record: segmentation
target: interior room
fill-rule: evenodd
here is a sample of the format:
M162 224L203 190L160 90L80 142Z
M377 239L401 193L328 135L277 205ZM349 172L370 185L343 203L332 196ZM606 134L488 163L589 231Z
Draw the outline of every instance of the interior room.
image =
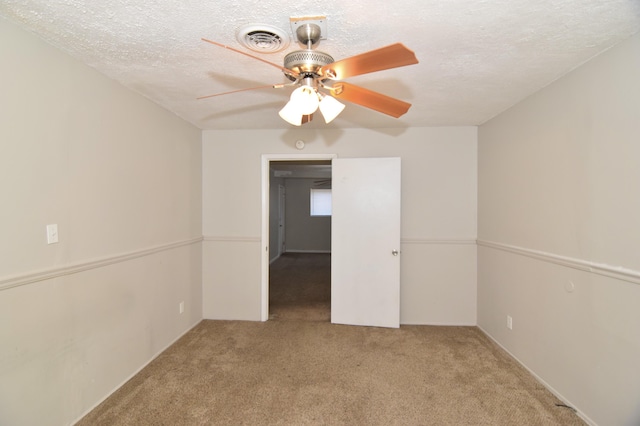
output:
M331 327L349 327L355 333L391 333L419 325L445 331L462 326L484 335L588 425L635 425L640 423L640 231L640 142L640 3L634 0L591 1L441 1L403 0L382 4L358 3L212 2L67 2L0 1L1 114L0 331L0 425L74 425L198 325L254 327L269 325L269 265L285 250L325 253L341 272L352 260L344 244L361 241L344 221L348 182L347 165L393 159L392 179L372 168L359 175L368 193L393 182L393 232L377 223L371 236L394 238L394 243L368 243L392 263L396 288L390 297L392 325L363 324L338 314L356 310L332 276ZM285 167L301 161L331 168L334 216L321 218L324 229L309 247L296 230L285 234L284 250L277 230L278 186L287 187ZM286 53L320 49L311 71L301 69ZM295 93L311 94L317 110L299 110ZM343 102L329 114L324 100Z

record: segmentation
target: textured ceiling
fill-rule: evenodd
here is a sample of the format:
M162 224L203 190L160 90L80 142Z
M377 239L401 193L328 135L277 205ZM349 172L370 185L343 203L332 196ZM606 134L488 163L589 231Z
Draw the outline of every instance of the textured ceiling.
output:
M432 0L354 1L337 0L285 2L280 0L230 0L208 1L144 0L0 0L0 14L28 28L52 44L203 129L268 129L293 127L279 118L278 111L288 100L291 88L254 90L201 100L197 96L286 82L278 69L234 52L200 41L203 37L240 49L280 65L288 51L299 49L291 31L290 17L326 16L326 38L315 48L328 53L337 60L398 42L415 51L419 64L350 78L346 81L413 103L412 109L398 120L351 103L334 122L327 125L320 117L303 126L308 128L391 127L462 125L481 124L599 53L640 30L640 0ZM255 53L241 46L236 39L236 31L245 24L264 24L284 30L292 38L288 49L275 53Z

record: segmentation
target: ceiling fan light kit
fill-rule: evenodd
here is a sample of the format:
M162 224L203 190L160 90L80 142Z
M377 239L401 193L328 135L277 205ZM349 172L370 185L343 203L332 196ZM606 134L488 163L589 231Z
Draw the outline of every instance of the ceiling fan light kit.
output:
M319 109L326 123L329 123L339 115L346 106L334 98L324 94L309 86L301 86L293 91L289 101L279 113L281 118L293 125L299 126L306 122L311 121L311 116ZM302 118L309 115L308 121Z
M307 22L302 18L291 21L299 43L307 48L291 52L284 57L284 67L263 59L207 39L202 39L210 43L242 54L279 68L292 83L288 84L279 84L239 90L200 97L201 99L248 90L261 89L268 87L277 88L296 86L287 103L279 112L280 117L292 125L299 126L311 121L315 112L319 109L327 124L335 119L346 106L336 99L345 100L397 118L406 113L412 104L364 88L339 81L345 78L419 63L413 51L398 43L337 61L331 55L311 49L322 39L322 28L318 23L326 26L326 19L320 19L317 23Z
M294 104L302 115L308 115L314 113L317 109L319 105L319 101L316 90L309 86L301 86L293 91L290 98L289 102Z
M279 116L284 120L289 123L296 126L300 126L302 123L303 114L298 111L296 105L289 102L279 111Z
M330 96L325 95L321 95L322 98L319 104L319 108L327 124L329 123L339 115L345 107L345 105L334 98Z
M320 102L316 91L311 86L301 86L293 91L291 95L290 100L278 114L286 121L293 125L299 126L304 122L303 117L312 115L318 108Z

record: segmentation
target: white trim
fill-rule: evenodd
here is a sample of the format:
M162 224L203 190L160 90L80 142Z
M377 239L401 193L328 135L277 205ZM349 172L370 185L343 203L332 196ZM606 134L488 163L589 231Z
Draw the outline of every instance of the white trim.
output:
M400 322L401 326L428 326L449 327L477 327L477 322L444 322Z
M270 161L305 161L332 160L337 157L337 154L263 154L261 158L261 176L262 186L261 199L262 203L261 242L261 247L266 247L262 250L261 265L261 321L267 321L269 314L269 267L270 263L269 246L269 200L270 178Z
M148 248L134 251L76 263L25 274L0 279L0 291L20 286L81 272L131 260L164 251L201 242L204 238L199 237L156 246Z
M471 237L469 238L419 238L401 238L401 244L423 244L444 245L448 244L455 245L476 245L476 239Z
M578 416L589 425L594 426L597 424L592 420L565 397L528 367L489 333L480 326L478 325L478 329L488 337L493 342L513 358L518 363L524 368L540 383L565 404L575 409Z
M332 250L307 250L291 249L287 249L285 253L300 253L319 254L330 254Z
M478 245L524 256L543 261L587 272L637 284L640 284L640 271L622 267L616 266L563 256L555 254L491 241L481 240L477 240Z

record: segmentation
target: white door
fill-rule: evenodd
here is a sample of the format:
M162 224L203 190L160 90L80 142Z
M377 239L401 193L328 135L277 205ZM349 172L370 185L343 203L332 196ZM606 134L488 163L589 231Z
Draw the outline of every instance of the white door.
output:
M357 158L339 159L332 160L332 237L331 294L331 323L399 328L400 280L400 158Z

